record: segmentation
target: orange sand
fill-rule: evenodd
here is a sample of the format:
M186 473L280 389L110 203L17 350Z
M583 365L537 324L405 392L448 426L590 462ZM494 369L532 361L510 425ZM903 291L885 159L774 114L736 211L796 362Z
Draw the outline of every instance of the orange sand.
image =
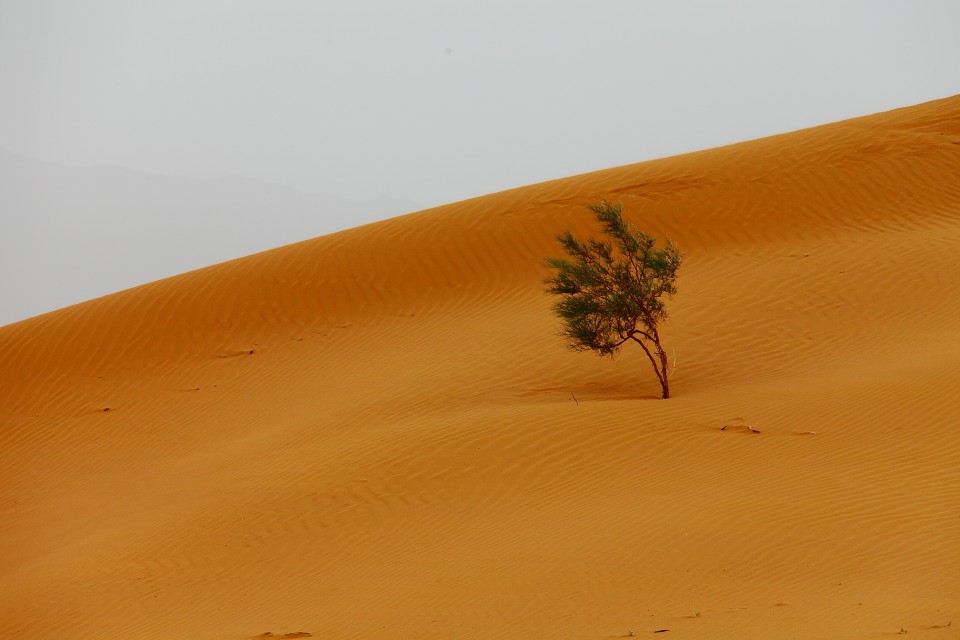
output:
M610 638L669 629L666 638L878 638L901 631L932 640L960 635L960 96L923 105L757 141L515 189L327 236L186 274L0 328L0 637L23 639L234 639L302 633L317 638ZM565 350L541 284L544 256L559 253L553 236L568 226L586 235L595 225L583 205L602 198L623 200L628 218L658 237L669 234L687 254L665 339L678 362L670 401L656 400L659 388L640 350L627 348L615 362Z

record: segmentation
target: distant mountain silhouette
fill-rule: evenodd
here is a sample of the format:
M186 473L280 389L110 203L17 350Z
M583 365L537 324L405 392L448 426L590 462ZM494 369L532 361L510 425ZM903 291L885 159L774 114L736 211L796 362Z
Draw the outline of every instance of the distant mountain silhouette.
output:
M420 208L412 201L386 197L353 201L336 195L303 193L292 189L242 178L198 179L153 175L111 166L78 167L27 158L0 148L0 321L3 325L126 288L275 247L413 211Z

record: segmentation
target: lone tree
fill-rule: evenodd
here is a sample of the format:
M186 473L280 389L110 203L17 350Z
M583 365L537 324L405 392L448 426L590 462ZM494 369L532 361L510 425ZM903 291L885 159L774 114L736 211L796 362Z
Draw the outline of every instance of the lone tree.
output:
M649 358L662 388L662 398L669 398L668 357L662 346L658 328L667 316L663 298L676 293L675 279L684 254L669 240L664 248L655 248L656 240L623 222L622 203L611 204L605 200L587 207L602 225L607 239L580 241L568 230L556 238L569 258L548 258L545 263L557 273L545 281L548 293L562 296L553 309L564 322L563 336L567 338L569 347L578 351L592 350L602 356L615 354L624 343L631 340L639 344Z

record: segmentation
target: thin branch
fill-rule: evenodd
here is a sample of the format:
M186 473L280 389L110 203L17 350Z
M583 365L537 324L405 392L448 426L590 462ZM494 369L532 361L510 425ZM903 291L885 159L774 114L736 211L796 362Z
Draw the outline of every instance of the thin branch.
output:
M644 342L640 340L633 336L630 337L639 344L646 354L648 358L653 366L656 375L662 387L664 383L664 379L654 357Z

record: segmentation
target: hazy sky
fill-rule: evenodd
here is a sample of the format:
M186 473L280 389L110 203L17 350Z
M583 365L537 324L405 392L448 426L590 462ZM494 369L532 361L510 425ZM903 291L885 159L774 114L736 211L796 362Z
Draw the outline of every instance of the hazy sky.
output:
M535 182L786 131L960 93L960 0L777 1L513 0L378 0L0 0L0 147L36 158L79 164L114 164L154 173L195 177L242 176L355 199L384 194L433 205Z

